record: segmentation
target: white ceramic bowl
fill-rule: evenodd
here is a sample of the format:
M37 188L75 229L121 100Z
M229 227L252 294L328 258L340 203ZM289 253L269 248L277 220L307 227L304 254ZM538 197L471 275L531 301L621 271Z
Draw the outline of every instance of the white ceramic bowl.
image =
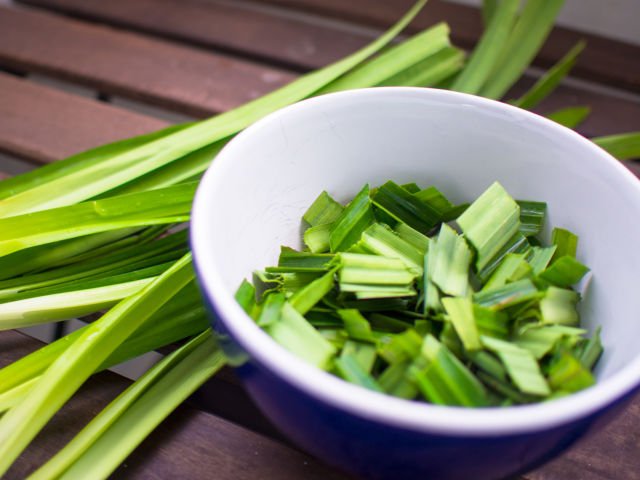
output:
M529 469L563 450L579 436L621 407L640 383L640 296L634 293L640 269L640 182L612 157L576 133L543 118L508 105L468 95L432 89L408 88L378 88L338 93L308 100L273 113L241 133L222 150L204 177L196 197L192 220L192 243L200 284L215 317L215 327L228 338L227 350L259 406L293 441L332 464L364 476L398 478L429 474L439 478L497 478ZM593 276L581 306L583 324L591 330L601 324L605 352L597 368L598 385L569 397L536 405L505 408L471 409L435 406L388 397L346 383L301 361L263 333L233 300L234 290L252 271L276 263L280 245L300 246L300 215L323 189L344 203L366 183L376 186L388 180L436 186L457 203L474 199L497 179L515 198L547 201L549 207L547 225L568 228L580 236L578 258L592 268Z

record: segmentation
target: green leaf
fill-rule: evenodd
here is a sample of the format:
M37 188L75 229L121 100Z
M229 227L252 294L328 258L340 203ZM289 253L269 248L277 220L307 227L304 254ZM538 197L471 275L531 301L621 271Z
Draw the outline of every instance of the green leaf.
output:
M527 260L532 269L533 275L539 275L542 271L546 269L554 255L557 249L557 245L554 245L550 247L532 247L530 256Z
M372 196L373 203L398 221L406 223L407 225L424 234L428 233L441 219L440 215L431 206L426 204L404 189L392 181L388 181L377 189Z
M575 392L591 386L596 382L593 376L575 357L565 353L551 366L548 378L550 386L555 390L560 390L570 392Z
M330 235L331 231L334 227L334 223L328 223L311 227L306 229L303 235L303 240L304 242L312 253L325 253L330 251Z
M461 70L464 64L465 55L463 51L454 47L446 47L441 50L425 58L417 63L379 83L378 86L406 86L427 87L434 86L449 78Z
M558 287L569 287L577 283L590 269L578 261L573 257L568 255L565 255L555 260L552 264L539 274L539 278L548 282Z
M375 223L363 232L361 237L360 244L368 250L378 255L387 257L400 259L404 264L408 268L417 275L422 275L422 267L424 253L397 235L387 226L383 224Z
M175 408L224 365L224 357L214 341L209 329L163 359L129 387L103 410L69 443L29 478L35 479L59 478L106 478Z
M482 344L490 350L496 353L503 363L510 377L519 390L525 393L533 395L545 396L551 393L548 385L539 368L538 364L533 356L529 351L508 342L484 336L481 336Z
M382 393L383 390L375 379L370 374L365 371L354 356L346 354L334 359L335 367L338 374L347 381L365 388Z
M446 215L454 206L444 195L443 193L434 186L432 186L414 193L415 196L434 210L441 216Z
M335 287L335 270L332 270L311 282L304 287L300 289L289 298L290 303L300 314L304 315Z
M406 40L383 51L376 57L355 67L347 73L319 90L318 94L324 94L343 90L367 87L379 84L414 65L424 59L450 45L449 40L449 29L446 24L440 23L411 37Z
M556 248L552 260L553 261L565 256L575 257L576 256L578 241L578 236L566 229L555 227L552 232L552 242Z
M610 154L620 160L627 160L640 158L640 132L630 132L628 133L598 137L591 139L594 143L605 150Z
M281 315L279 321L272 323L265 327L265 331L278 343L291 352L303 360L322 369L327 369L335 353L335 348L299 313L295 309L291 304L285 303L281 310Z
M361 342L352 340L347 340L344 345L341 352L341 357L349 356L353 358L366 373L371 373L377 356L376 346L370 343Z
M518 19L492 70L488 81L479 93L483 96L496 99L501 98L518 79L529 65L544 42L553 25L557 15L564 4L564 0L528 0Z
M448 297L442 299L442 303L455 330L463 344L465 349L469 351L478 350L481 348L480 340L475 320L473 304L470 298L466 297Z
M539 360L551 351L562 337L569 336L579 336L585 334L586 330L578 328L561 325L550 325L546 326L540 325L536 325L524 329L524 330L516 335L514 342L516 345L529 351Z
M580 125L589 115L591 112L591 108L587 106L576 106L574 107L569 107L560 109L546 115L548 119L552 120L561 125L573 129Z
M45 165L25 173L4 179L0 183L0 201L51 181L60 179L73 172L92 165L97 165L113 156L120 154L186 128L193 123L176 125L154 132L103 145Z
M369 196L369 186L365 185L362 189L347 206L334 223L330 235L330 248L331 252L337 252L346 250L359 240L364 230L375 221L371 203Z
M503 0L499 7L493 8L490 20L486 25L486 29L481 37L462 72L451 85L451 89L466 93L477 94L487 82L499 59L504 48L505 49L517 16L520 0Z
M543 228L547 209L547 204L543 202L528 201L518 200L517 202L520 208L520 227L519 231L525 236L535 236L539 234Z
M291 272L323 272L328 270L330 262L334 259L334 255L328 254L318 254L306 252L299 252L288 247L282 246L278 262L278 267L268 267L265 271L274 273Z
M187 255L166 272L138 293L122 301L99 320L88 326L81 336L56 359L39 380L24 401L7 412L0 420L0 474L4 473L45 424L82 384L138 327L194 277L191 265L191 256Z
M518 205L499 183L495 182L479 197L473 203L457 220L466 238L474 247L477 253L476 266L478 270L482 270L501 249L518 231L520 227L520 210Z
M478 292L473 295L474 302L482 306L498 310L520 304L529 300L538 298L540 294L534 284L529 279L525 279L507 284L503 286Z
M571 290L550 286L546 291L544 296L540 301L540 307L542 318L542 322L548 324L557 324L575 326L579 325L579 317L576 308L577 303L579 299L579 295L575 292Z
M582 344L578 350L577 356L584 368L592 370L603 352L603 348L600 337L601 327L598 327L595 331L592 337Z
M441 291L449 295L456 296L466 296L470 289L469 280L469 268L471 260L471 252L464 238L460 236L450 227L443 222L437 239L431 245L429 256L430 267L429 280L439 287Z
M419 251L421 255L425 254L429 246L429 238L423 234L403 223L399 222L395 227L395 231L398 236L413 246ZM421 260L421 265L423 263Z
M586 41L579 41L576 45L549 70L522 96L511 103L523 109L532 109L557 88L560 83L568 74L575 64L579 55L584 49L586 45Z
M420 354L428 362L425 368L412 367L411 371L418 387L428 401L438 404L469 406L485 406L489 403L486 391L482 385L472 373L449 350L431 335L426 335Z
M6 255L31 247L106 231L139 226L176 223L188 220L193 198L197 184L191 183L145 192L125 195L44 211L7 218L0 219L0 255Z
M523 254L518 254L510 253L507 254L488 280L483 287L481 291L484 292L490 291L502 287L508 283L520 280L526 277L531 273L532 269L527 263Z
M530 254L531 246L527 238L523 236L519 231L501 247L501 249L488 260L483 268L477 272L478 279L482 282L486 282L488 279L505 260L509 255L518 254L524 255L525 257Z
M0 330L20 328L83 316L111 307L121 300L140 291L153 281L154 277L95 288L41 296L0 304Z
M316 199L303 215L303 219L311 226L315 226L333 223L340 215L345 208L337 202L324 190Z

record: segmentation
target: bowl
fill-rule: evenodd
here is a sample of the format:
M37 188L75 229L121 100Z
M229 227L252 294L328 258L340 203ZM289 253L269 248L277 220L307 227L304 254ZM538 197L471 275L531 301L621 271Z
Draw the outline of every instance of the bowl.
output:
M432 89L391 87L350 91L313 98L275 112L237 135L218 155L201 182L194 202L191 239L199 283L224 349L260 410L295 443L331 465L365 478L495 479L526 472L557 455L586 433L598 428L623 408L640 385L640 295L629 294L640 273L640 183L612 157L576 133L542 117L499 102L453 92ZM301 246L301 214L323 189L345 203L367 182L374 187L390 179L400 183L434 184L457 203L474 199L497 179L515 198L541 200L548 202L548 225L566 227L580 236L578 259L591 267L593 273L580 308L583 322L591 332L600 324L605 352L597 366L597 385L570 396L540 404L502 408L469 409L437 406L394 398L354 386L311 366L278 345L253 322L233 299L236 288L253 271L276 263L280 245Z

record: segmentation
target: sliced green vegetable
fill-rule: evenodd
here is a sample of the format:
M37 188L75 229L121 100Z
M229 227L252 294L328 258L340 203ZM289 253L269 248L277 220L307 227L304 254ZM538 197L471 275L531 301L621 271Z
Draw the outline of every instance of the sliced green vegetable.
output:
M313 365L326 369L329 365L335 355L336 349L320 334L309 323L290 303L284 303L281 309L281 313L279 321L274 322L265 327L265 331L277 342L300 358Z
M439 404L470 406L484 406L489 404L487 393L485 389L472 373L443 345L431 335L426 335L421 352L428 365L424 368L413 367L411 371L417 386L426 398L434 403Z
M316 199L308 209L303 216L303 218L309 225L314 226L322 225L332 223L338 218L344 209L341 205L337 202L324 190Z
M552 258L554 261L564 256L576 257L578 241L578 237L568 230L556 227L552 232L552 242L556 248Z
M525 237L538 235L541 231L544 224L547 206L546 202L539 202L518 200L517 202L520 208L520 228L519 230Z
M465 236L474 247L477 253L476 266L478 270L482 270L488 263L494 255L498 253L505 244L518 232L520 225L519 219L520 215L520 210L518 205L497 181L479 197L471 205L457 220Z
M429 256L430 267L429 280L439 287L440 290L446 294L456 296L466 296L470 289L469 282L469 267L471 260L471 252L464 238L458 235L451 227L443 223L441 227L440 232L436 240L431 244Z
M441 300L450 321L463 344L465 349L469 351L479 350L481 346L480 340L474 314L474 307L470 297L448 297Z
M334 223L330 235L330 246L331 252L343 251L347 249L359 240L363 231L376 221L369 196L369 187L366 185L347 206Z
M552 262L552 264L539 274L539 278L559 287L569 287L577 283L590 269L578 261L573 257L568 255L565 255Z
M544 296L540 301L540 307L543 323L575 326L579 324L579 317L576 308L577 303L579 299L579 295L575 292L571 290L550 286L546 291Z
M397 220L402 222L424 234L428 233L441 219L441 217L436 210L429 205L421 201L412 194L390 180L377 189L372 197L373 203Z
M519 390L527 394L545 396L550 394L549 386L544 378L534 357L529 351L508 342L484 336L481 336L482 343L487 348L497 354L503 363L510 377Z

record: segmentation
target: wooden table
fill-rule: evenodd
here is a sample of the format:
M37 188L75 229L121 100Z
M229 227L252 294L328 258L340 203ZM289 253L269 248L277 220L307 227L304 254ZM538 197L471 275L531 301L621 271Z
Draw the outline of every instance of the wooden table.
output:
M31 0L0 6L0 170L12 174L99 144L161 128L169 123L216 114L283 85L304 71L327 64L366 43L410 6L413 0L270 0L256 1L152 0ZM116 473L116 478L329 479L347 477L290 446L258 411L228 370L208 383L159 427ZM640 48L588 35L589 46L574 72L574 76L538 109L543 113L568 105L591 105L592 114L579 131L588 136L640 130ZM525 476L529 479L640 479L640 397L614 423L549 464ZM130 382L112 372L95 375L49 425L5 477L21 479L49 456ZM416 30L444 19L450 23L456 44L469 48L481 32L480 14L473 8L432 0L410 29ZM42 345L33 339L11 331L0 333L0 365L7 364ZM556 29L535 64L544 68L559 58L581 35L566 29ZM534 82L535 71L514 88L514 94ZM640 163L629 163L631 170L640 173Z

